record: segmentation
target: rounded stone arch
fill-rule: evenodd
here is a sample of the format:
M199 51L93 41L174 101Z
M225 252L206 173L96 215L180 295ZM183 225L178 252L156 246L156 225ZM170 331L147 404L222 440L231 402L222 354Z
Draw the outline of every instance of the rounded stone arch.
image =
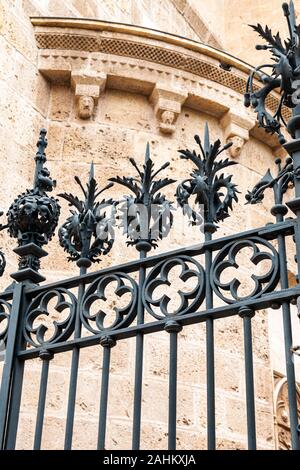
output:
M250 135L269 146L277 155L280 147L275 136L268 135L258 127L254 113L243 106L243 96L251 66L228 54L208 45L170 34L137 26L86 19L51 18L33 17L31 21L35 28L35 36L38 49L38 69L49 82L69 84L77 101L84 95L91 97L96 105L101 94L106 88L124 90L148 97L155 114L160 132L170 135L174 132L177 120L183 106L215 116L224 132L224 140L233 139L235 148L232 156L237 155ZM274 92L268 99L267 105L272 110L276 109L280 96ZM288 120L289 110L283 108L283 115Z

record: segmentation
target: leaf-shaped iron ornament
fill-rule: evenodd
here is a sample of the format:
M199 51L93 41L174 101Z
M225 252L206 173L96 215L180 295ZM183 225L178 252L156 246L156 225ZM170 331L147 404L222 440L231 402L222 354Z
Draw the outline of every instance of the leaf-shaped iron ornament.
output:
M83 201L76 196L68 193L62 193L58 195L66 200L75 210L70 210L71 215L59 229L59 238L60 244L69 255L68 261L77 261L79 258L88 260L91 262L99 262L98 256L107 254L111 250L114 240L114 236L115 208L116 204L112 199L97 201L98 196L105 190L110 188L114 184L110 183L101 190L98 190L96 181L94 177L94 166L92 162L91 166L89 180L85 189L79 178L75 175L75 180L82 190L85 200ZM106 215L105 208L110 208L110 214Z
M175 180L167 178L161 179L155 179L158 174L169 166L169 161L154 172L154 164L150 156L150 150L149 143L147 143L145 157L145 162L141 171L133 158L129 160L137 172L139 178L127 177L116 177L110 178L110 181L115 182L129 189L134 194L124 196L124 203L120 207L120 213L121 225L130 240L126 242L129 245L135 245L138 250L143 249L149 251L152 247L156 248L158 240L167 236L173 223L172 204L160 191L165 187L175 182Z
M177 188L176 194L177 200L184 213L189 216L192 225L200 225L204 221L204 230L213 232L218 228L216 223L223 220L229 216L228 210L232 208L233 201L238 201L236 185L231 181L232 175L226 176L222 172L219 176L217 173L221 170L237 163L228 159L220 160L215 160L223 151L229 148L232 144L231 142L222 147L219 139L211 144L210 142L208 126L206 122L205 129L204 145L199 136L195 135L195 140L201 149L198 155L195 150L179 150L181 159L191 160L196 167L190 175L191 177L181 182ZM199 206L199 210L191 207L189 199L195 195L195 204ZM201 205L203 208L203 218L201 215ZM221 191L225 189L225 194Z
M287 157L283 168L279 157L275 161L278 169L276 177L272 175L269 168L260 181L255 185L253 189L246 194L246 204L256 204L261 202L264 198L265 189L272 188L274 193L275 205L271 210L271 214L275 215L278 213L285 215L288 211L287 206L282 205L283 197L289 187L293 187L294 183L295 172L293 166L293 162L291 157Z
M298 94L295 98L295 92L299 84L300 74L300 65L299 67L300 51L299 43L300 35L300 26L296 26L295 19L295 11L293 1L290 4L284 3L282 7L287 21L289 32L289 36L283 43L278 32L275 36L267 25L264 29L260 24L254 25L250 25L267 44L255 46L259 50L270 50L272 55L273 64L264 64L257 67L250 73L247 83L245 98L245 107L252 106L257 114L259 126L263 128L269 133L277 135L280 143L285 143L285 139L281 131L281 125L287 126L282 114L282 107L294 108L299 102ZM266 104L269 94L275 89L279 89L281 94L281 98L277 108L273 114L266 110ZM254 82L255 77L263 84L262 88L258 89ZM287 129L293 137L294 129ZM266 73L270 70L271 74Z

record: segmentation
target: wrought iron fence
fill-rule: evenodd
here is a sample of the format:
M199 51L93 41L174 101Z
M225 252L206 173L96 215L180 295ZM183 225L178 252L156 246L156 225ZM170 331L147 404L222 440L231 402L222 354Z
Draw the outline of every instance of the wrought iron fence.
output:
M135 177L114 177L103 191L98 189L92 164L88 183L85 188L79 178L75 178L84 195L83 201L71 194L60 194L72 207L70 216L58 231L60 244L79 268L79 276L47 284L38 285L45 279L39 272L41 258L47 255L43 247L51 239L58 224L60 211L58 200L47 194L56 186L45 166L46 131L42 128L39 139L33 188L18 196L8 210L6 224L0 226L19 242L15 252L19 257L19 270L10 276L15 280L0 296L0 338L6 347L0 397L0 436L2 449L13 449L16 443L25 362L40 357L42 364L33 449L41 448L49 370L53 356L72 351L64 448L72 448L73 429L80 353L82 349L101 344L103 348L102 376L97 449L105 449L111 351L117 342L130 338L136 339L132 435L132 449L139 449L141 436L141 413L143 386L144 336L164 330L169 338L168 449L176 449L177 375L178 333L188 325L206 323L207 448L216 448L214 331L214 323L231 316L240 317L243 322L248 449L256 449L255 396L253 370L252 319L256 312L268 308L282 309L292 448L300 449L295 374L293 356L297 349L293 342L290 305L299 302L300 286L289 286L286 246L287 239L294 247L297 262L300 258L300 107L293 102L292 95L297 89L293 84L300 73L299 27L295 26L293 3L284 6L291 36L283 46L279 36L258 26L254 28L268 43L275 60L271 76L261 74L261 66L253 71L246 94L246 105L252 104L258 114L260 124L269 132L278 134L280 141L290 155L283 164L278 159L276 176L269 171L246 196L246 203L255 204L262 200L267 189L274 190L274 204L270 211L275 219L273 224L220 238L213 237L220 223L229 216L238 195L237 186L222 171L236 163L226 158L222 160L218 157L230 144L222 148L219 140L211 144L207 125L203 142L195 135L195 140L199 150L181 150L180 155L194 164L194 171L177 185L176 198L185 215L205 233L205 243L153 256L148 254L171 230L173 221L172 206L161 190L175 181L166 177L160 180L157 175L168 168L168 162L156 171L147 145L144 166L140 169L134 160L130 161L136 173ZM116 219L120 221L131 245L140 253L138 260L88 273L88 268L113 248ZM286 127L294 139L286 144L280 129L281 107L272 118L264 106L269 93L279 86L282 94L281 104L292 108L293 116ZM238 254L247 248L254 271L249 278L250 289L245 293L240 289ZM120 184L130 191L122 201L98 199L101 193L113 184ZM283 197L290 186L295 186L295 199L284 204ZM52 331L45 320L50 314L51 302L59 316L52 322ZM254 75L265 84L259 91L254 87ZM114 304L109 304L107 292L110 287L115 297ZM171 290L173 286L179 302L174 303ZM5 257L1 253L1 273L5 267ZM289 207L295 214L295 218L287 217ZM177 271L176 283L172 273L175 267Z

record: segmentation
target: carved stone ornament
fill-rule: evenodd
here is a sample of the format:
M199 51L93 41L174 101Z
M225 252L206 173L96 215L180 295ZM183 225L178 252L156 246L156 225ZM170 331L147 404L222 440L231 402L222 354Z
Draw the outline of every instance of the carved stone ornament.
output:
M288 395L287 378L276 372L274 372L274 379L275 385L274 394L275 426L276 446L278 450L291 450L292 447L291 442L291 438L290 423L289 414ZM299 385L296 385L297 400L298 414L300 420L300 390Z
M227 54L213 48L206 44L196 43L188 39L171 36L141 28L137 31L134 26L110 24L98 20L45 18L31 18L35 30L35 36L38 49L38 69L45 78L53 83L62 82L66 85L70 84L77 100L80 94L93 97L95 106L106 82L106 77L110 77L106 85L110 88L123 90L148 96L153 106L159 130L165 134L172 134L183 105L198 111L207 113L221 119L233 110L240 109L248 77L251 67ZM242 117L251 121L250 126L252 136L273 148L278 147L278 139L273 135L265 135L257 126L254 115L246 108L243 113L239 112ZM278 107L280 95L274 90L268 96L266 102L267 109L275 112ZM77 84L92 85L98 84L100 88L99 93L96 97L88 91L77 93ZM230 136L237 135L247 140L249 139L232 128L233 133L223 135L225 142ZM291 110L282 105L282 114L285 120L289 119ZM230 65L230 71L219 65ZM240 128L243 132L243 124L239 119ZM255 86L260 83L254 79Z
M82 119L89 119L92 115L94 111L95 104L94 99L92 96L84 96L84 95L79 97L78 102L77 109L78 107L78 116Z
M232 142L232 144L230 148L229 149L230 156L233 158L237 158L240 154L243 146L244 146L245 140L241 137L237 135L235 135L227 139L227 143Z
M77 108L77 114L80 119L88 120L92 117L101 92L104 90L106 81L106 75L101 73L97 74L93 73L85 73L77 71L71 74L71 85L74 90Z

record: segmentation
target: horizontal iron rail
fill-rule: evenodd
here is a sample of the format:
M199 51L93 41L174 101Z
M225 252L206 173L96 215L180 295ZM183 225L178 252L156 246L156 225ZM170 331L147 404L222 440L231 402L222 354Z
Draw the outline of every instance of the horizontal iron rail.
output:
M203 322L209 318L218 319L240 314L239 309L244 306L255 309L257 311L263 309L268 308L272 305L280 306L283 302L290 302L296 299L300 294L300 286L295 287L266 294L259 298L252 298L236 302L232 304L183 315L173 316L172 318L182 326ZM54 353L58 353L71 350L75 347L82 348L100 344L100 340L104 335L112 338L118 340L134 337L139 333L148 334L164 330L166 323L171 318L169 317L158 321L140 324L125 328L121 328L117 330L105 330L101 333L90 336L69 340L64 342L49 344L46 343L42 346L18 352L19 359L25 360L38 357L41 351L47 349L47 351Z
M208 247L212 252L218 250L228 243L256 236L269 240L276 239L279 233L287 235L293 234L296 221L293 219L289 219L283 222L274 224L269 224L264 227L253 229L236 234L231 235L199 244L159 254L148 258L135 260L121 265L113 266L84 275L61 280L50 284L33 287L29 286L25 288L25 292L29 297L37 295L40 293L60 287L70 288L77 287L79 283L88 284L94 281L97 277L106 275L117 272L131 273L139 270L142 265L149 269L159 262L184 255L191 256L202 255ZM1 293L0 298L4 298Z

